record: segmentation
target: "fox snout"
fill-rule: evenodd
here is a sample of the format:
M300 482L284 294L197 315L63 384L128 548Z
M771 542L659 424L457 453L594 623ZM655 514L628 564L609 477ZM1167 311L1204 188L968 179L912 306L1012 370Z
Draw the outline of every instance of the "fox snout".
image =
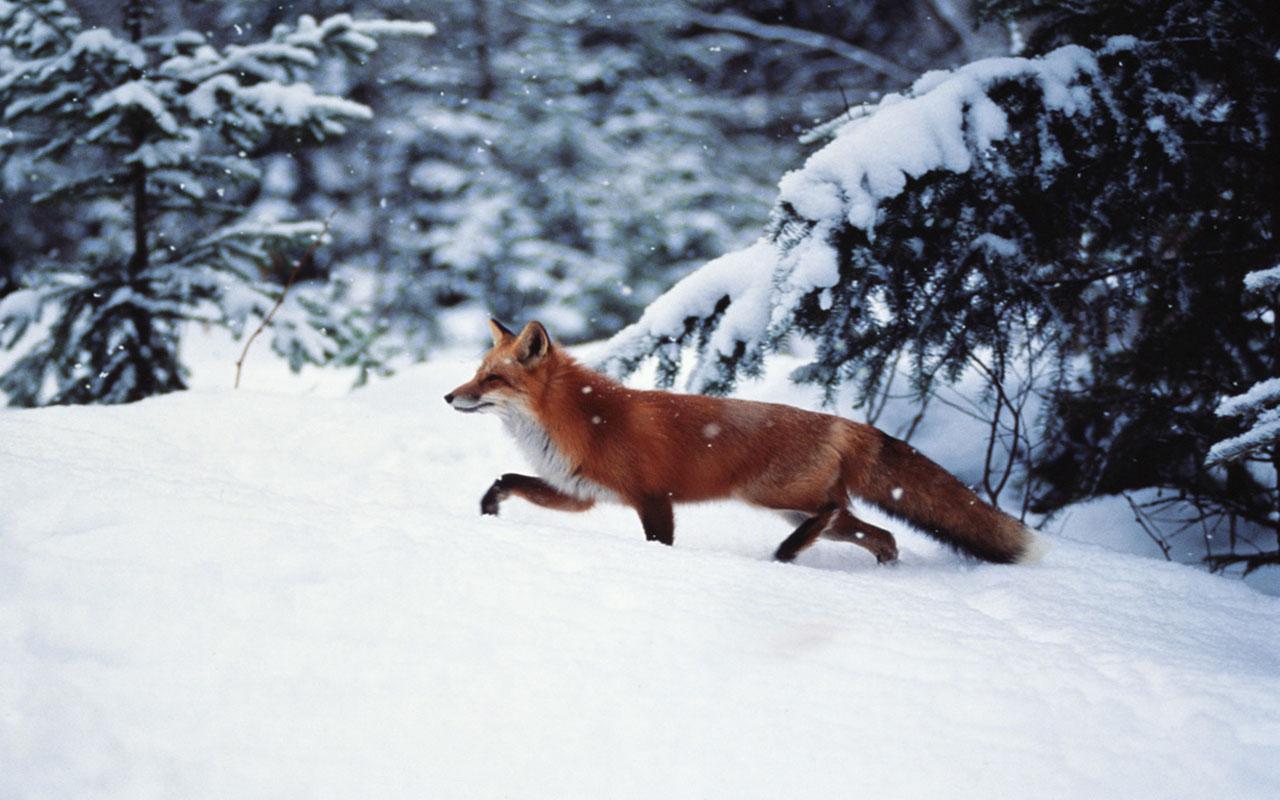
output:
M469 413L492 407L495 403L485 400L483 395L473 391L463 391L464 387L460 387L444 396L444 401L457 411Z

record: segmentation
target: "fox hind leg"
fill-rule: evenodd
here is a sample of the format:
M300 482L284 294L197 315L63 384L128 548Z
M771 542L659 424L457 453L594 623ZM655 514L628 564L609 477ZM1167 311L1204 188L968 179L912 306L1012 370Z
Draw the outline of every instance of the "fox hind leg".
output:
M896 541L890 532L857 517L846 509L840 509L831 524L821 531L820 536L826 539L851 543L863 547L872 553L880 564L892 563L898 559L898 552Z
M797 527L777 548L774 555L775 560L782 562L791 562L804 550L813 544L823 533L839 509L835 506L828 506L815 515L805 518Z

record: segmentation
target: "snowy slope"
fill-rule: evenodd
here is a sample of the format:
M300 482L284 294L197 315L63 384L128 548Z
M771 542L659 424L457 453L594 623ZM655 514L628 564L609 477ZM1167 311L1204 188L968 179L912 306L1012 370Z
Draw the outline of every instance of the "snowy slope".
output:
M1271 797L1280 782L1280 600L1193 569L1062 541L1039 566L1016 568L969 564L910 532L901 533L902 564L882 569L858 548L823 542L791 566L767 559L788 529L777 518L730 505L681 509L674 550L644 542L634 515L618 508L567 516L510 501L499 520L478 517L478 497L497 473L524 466L495 419L456 415L439 399L473 364L448 359L347 396L202 390L128 406L0 411L0 798L842 797Z

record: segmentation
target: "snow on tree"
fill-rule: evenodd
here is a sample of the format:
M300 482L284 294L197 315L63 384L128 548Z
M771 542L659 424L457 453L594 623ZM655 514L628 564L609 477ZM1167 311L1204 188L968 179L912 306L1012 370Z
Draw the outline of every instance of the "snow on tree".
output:
M984 4L998 14L1037 16L1028 47L1039 57L991 59L921 77L907 92L856 108L818 131L832 140L783 181L765 236L751 247L713 261L681 282L613 340L609 366L622 373L656 357L660 380L673 382L690 348L696 354L688 385L696 391L724 392L797 336L814 342L814 357L792 377L826 387L855 386L855 401L868 404L904 371L921 401L975 369L989 378L988 409L1000 410L1008 370L1034 352L1044 379L1035 458L1024 457L1023 476L1035 481L1033 506L1047 513L1079 498L1146 487L1160 488L1159 503L1192 510L1183 522L1209 542L1218 530L1275 528L1275 475L1236 464L1206 468L1208 446L1231 431L1213 412L1221 396L1277 374L1273 329L1256 300L1241 297L1244 274L1279 261L1275 199L1280 186L1276 107L1268 87L1280 84L1280 25L1269 4L1252 0L1013 0Z
M1254 384L1246 392L1226 398L1218 406L1216 412L1220 417L1241 419L1250 426L1246 431L1218 442L1211 448L1206 460L1210 464L1219 464L1257 455L1263 450L1274 454L1276 444L1280 442L1280 378L1271 377ZM1280 265L1249 273L1245 276L1244 285L1248 292L1274 296L1280 288ZM1275 325L1274 311L1271 313L1270 324Z
M885 87L886 74L911 74L933 64L954 62L961 47L955 28L921 5L875 0L835 7L820 1L746 3L604 0L547 3L543 0L439 0L430 15L449 36L383 42L364 69L334 61L311 81L318 91L358 100L375 111L376 121L322 147L298 148L292 136L274 136L249 152L262 175L250 215L285 219L332 218L332 240L319 252L346 286L344 297L370 308L379 326L389 326L378 347L405 345L417 356L459 328L455 311L554 317L559 333L578 339L614 333L673 281L715 255L750 241L767 209L776 175L801 154L794 133L841 107L845 95L857 102ZM164 7L164 21L244 44L289 19L291 5L264 0L210 0ZM27 250L45 252L76 235L43 236L18 228ZM401 0L363 0L358 7L372 16L403 14ZM317 17L338 3L308 6ZM9 206L27 207L16 195Z
M950 57L953 31L939 28L914 5L878 0L833 9L828 3L688 3L678 0L547 3L542 0L454 0L433 5L433 16L451 35L426 45L431 68L390 63L360 96L376 107L395 108L395 115L367 145L369 170L349 182L372 196L364 260L379 274L379 311L418 354L439 339L456 309L549 320L560 336L576 340L613 334L675 280L715 255L750 241L766 212L775 176L801 152L794 132L842 105L838 78L857 77L846 89L856 99L883 86L884 75L853 60L868 51L893 52L909 66L881 67L900 71ZM351 193L344 208L364 202Z
M403 163L382 191L401 224L386 233L382 308L393 318L408 322L411 344L420 352L436 333L430 327L439 310L468 304L505 318L543 317L569 340L612 332L672 279L749 236L749 225L765 210L759 189L769 142L743 136L732 146L724 131L744 128L742 103L689 90L689 79L678 71L691 51L707 54L708 36L668 36L680 18L678 3L652 4L643 20L624 19L632 4L493 4L475 2L454 10L453 23L468 44L465 61L402 79L423 93L408 104L390 157Z
M1227 398L1217 407L1218 416L1239 418L1251 425L1245 432L1217 443L1211 448L1207 461L1214 464L1237 460L1265 451L1271 451L1280 440L1280 378L1270 378L1254 385L1247 392Z
M127 37L86 25L59 0L0 0L0 102L5 126L21 131L40 190L32 201L54 214L75 216L86 234L55 256L27 252L19 299L4 305L5 345L22 348L22 355L0 381L12 404L124 402L184 386L177 342L182 324L193 320L226 326L238 333L273 305L281 290L268 279L273 257L306 249L323 231L322 223L247 218L245 211L258 191L261 176L252 154L274 136L302 142L337 137L372 115L365 105L315 89L303 79L332 54L359 61L376 49L378 36L433 34L430 23L355 19L342 13L319 21L303 15L294 26L277 26L264 42L216 47L197 31L146 36L150 4L132 0L123 8ZM324 293L300 288L291 291L274 318L272 346L296 367L306 362L370 363L367 347L372 330L356 311L336 306Z
M802 168L785 176L766 236L746 249L716 259L672 288L610 342L612 368L626 373L656 354L662 381L670 385L680 369L685 346L694 345L698 356L688 386L697 391L723 392L731 388L739 372L754 374L765 356L797 331L820 341L820 353L797 378L829 385L856 377L855 365L871 351L885 363L894 351L884 339L885 327L912 326L915 340L963 333L964 322L937 309L903 307L903 280L937 298L931 267L941 259L953 257L958 268L948 282L966 296L951 303L959 313L975 314L993 266L1020 257L1019 238L1033 234L1011 208L1002 219L973 213L941 221L931 209L963 190L954 176L970 172L994 206L1000 182L1014 180L1025 165L1042 185L1058 178L1065 167L1060 140L1050 121L1072 131L1101 123L1108 110L1097 93L1098 55L1072 45L1039 58L985 59L952 72L926 73L905 95L889 94L876 107L859 109ZM1032 141L1038 153L1016 164L994 145L1007 138L1015 144ZM918 236L901 241L905 215L924 217ZM921 349L919 367L926 376L940 368L929 356L946 356ZM1102 57L1128 52L1132 42L1117 39ZM1032 130L1024 133L1010 117L1033 120ZM896 198L903 211L882 207ZM869 392L881 376L871 373ZM913 257L905 264L898 249Z
M1217 415L1225 420L1235 420L1244 426L1244 430L1219 441L1211 447L1206 458L1206 465L1221 467L1228 464L1251 463L1264 470L1270 470L1274 479L1280 482L1280 396L1280 377L1270 377L1253 384L1247 391L1223 399L1216 408ZM1264 321L1274 328L1276 321L1275 312L1280 291L1280 265L1246 274L1244 281L1246 290L1265 299ZM1236 553L1233 548L1231 552L1211 556L1211 563L1220 568L1241 563L1246 573L1268 564L1280 564L1280 550L1245 553ZM1274 503L1273 520L1280 524L1280 490L1272 496Z

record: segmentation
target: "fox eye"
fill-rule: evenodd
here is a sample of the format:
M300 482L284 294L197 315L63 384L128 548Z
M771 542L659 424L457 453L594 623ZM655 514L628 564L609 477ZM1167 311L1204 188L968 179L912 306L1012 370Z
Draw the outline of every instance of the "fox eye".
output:
M482 383L486 385L491 385L506 384L509 382L504 378L496 373L492 373L482 378Z

